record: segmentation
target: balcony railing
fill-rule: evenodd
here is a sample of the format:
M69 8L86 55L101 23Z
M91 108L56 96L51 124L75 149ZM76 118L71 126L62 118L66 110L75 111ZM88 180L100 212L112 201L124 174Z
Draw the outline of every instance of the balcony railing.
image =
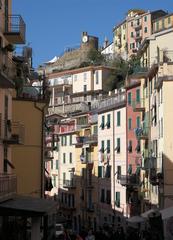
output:
M76 183L74 179L70 179L72 180L63 180L63 187L66 188L76 188Z
M87 208L87 212L94 212L95 208L94 209L94 204L92 203L88 203Z
M135 100L132 101L132 107L134 112L144 112L145 111L144 100L145 99L139 99L139 101Z
M16 194L17 190L17 179L16 175L8 174L0 174L0 201L6 200L11 198Z
M142 24L143 23L139 22L137 23L136 23L133 25L135 30L137 31L138 30L142 28Z
M8 15L5 19L4 34L6 38L10 43L15 44L25 44L25 36L26 28L25 23L21 16L19 15Z
M120 175L119 180L120 180L120 184L123 186L135 186L139 185L139 176L135 175L137 174L133 174L131 175Z
M44 154L45 161L46 160L48 161L54 158L53 155L52 151L50 151L46 150Z
M19 122L14 122L10 120L2 120L0 126L1 130L0 131L1 132L0 137L3 141L3 143L11 145L16 144L24 144L24 125Z

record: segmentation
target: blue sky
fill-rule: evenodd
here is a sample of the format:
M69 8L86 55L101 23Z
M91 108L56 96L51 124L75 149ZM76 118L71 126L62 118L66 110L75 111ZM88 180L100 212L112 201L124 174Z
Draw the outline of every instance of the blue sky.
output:
M141 8L147 10L153 10L162 9L166 11L173 12L173 0L13 0L13 14L21 14L26 24L27 29L26 36L27 42L33 49L33 65L36 67L46 61L51 60L54 56L62 53L66 47L72 47L80 44L81 34L83 31L87 31L89 35L93 35L99 37L99 43L102 44L106 35L112 42L112 28L123 19L127 11L132 8Z

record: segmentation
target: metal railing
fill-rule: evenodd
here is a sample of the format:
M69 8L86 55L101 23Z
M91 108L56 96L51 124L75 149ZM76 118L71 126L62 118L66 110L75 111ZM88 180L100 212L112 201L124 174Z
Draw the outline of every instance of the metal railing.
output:
M25 42L25 37L26 27L25 23L23 19L20 15L7 15L9 16L5 17L5 24L4 33L7 34L20 34L22 41L23 42Z
M132 100L132 105L133 111L140 112L140 111L144 111L145 109L145 99L139 99L139 100L138 102L135 98L135 100Z
M0 201L4 199L7 199L11 197L15 194L16 194L17 190L17 179L16 175L10 174L2 174L1 172L0 177Z
M131 174L133 175L121 175L119 176L120 184L124 186L131 185L138 185L139 183L139 176L135 174Z
M0 118L0 137L3 141L4 143L9 144L24 144L24 138L25 132L24 125L19 122L15 122L11 120L1 120Z
M91 109L93 110L96 109L100 110L105 109L109 107L109 108L114 107L117 105L122 103L125 102L126 97L125 92L121 93L116 95L117 96L110 97L106 99L95 101L94 104L91 105Z
M63 187L66 188L75 188L76 187L76 183L74 179L70 179L72 180L63 180Z

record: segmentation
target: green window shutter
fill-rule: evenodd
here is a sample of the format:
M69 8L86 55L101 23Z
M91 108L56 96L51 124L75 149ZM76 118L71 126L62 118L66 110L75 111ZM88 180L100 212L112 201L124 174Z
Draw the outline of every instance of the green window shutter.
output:
M136 92L136 102L139 103L140 103L140 89L137 89Z
M119 207L120 207L120 192L116 192L116 206Z
M72 144L72 135L70 135L70 142L69 140L71 146Z
M140 119L139 115L136 119L136 127L139 128L140 128Z
M117 113L117 126L120 126L121 124L121 112L119 110Z
M63 135L61 138L61 146L63 146Z
M128 105L131 105L132 99L131 100L132 96L131 92L129 92L128 95Z
M107 124L106 122L107 128L110 128L110 114L108 114L107 117Z
M58 171L59 162L60 161L56 160L56 168Z
M103 153L104 151L104 141L102 139L101 144L101 149Z
M107 153L110 153L110 140L107 140Z
M117 138L117 148L116 146L117 153L120 153L120 138Z
M105 116L103 114L102 117L101 128L104 129L105 123Z
M51 169L53 169L53 160L51 160Z
M101 178L102 176L102 166L98 166L98 177Z
M63 163L66 163L66 153L63 153Z
M72 153L70 151L69 156L69 163L72 163Z
M132 119L130 117L128 120L128 129L131 130L132 128Z

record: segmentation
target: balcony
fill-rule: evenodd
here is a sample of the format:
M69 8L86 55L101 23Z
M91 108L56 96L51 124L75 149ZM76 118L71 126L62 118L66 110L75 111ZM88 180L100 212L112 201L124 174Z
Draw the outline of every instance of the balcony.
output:
M19 122L14 122L10 120L5 120L1 122L2 125L0 126L1 130L1 133L0 138L3 139L3 143L8 145L23 144L24 144L24 125Z
M142 40L142 36L137 34L134 38L135 38L136 41L141 41Z
M25 36L26 28L25 23L21 16L19 15L7 15L9 16L5 17L5 23L4 34L8 42L12 44L25 44Z
M137 31L141 29L142 27L142 23L141 22L137 22L133 25L135 30Z
M139 101L135 100L132 101L132 107L134 112L145 112L144 99L139 99Z
M45 161L49 161L53 159L54 157L53 158L53 153L50 151L45 151L44 156Z
M139 127L141 128L136 128L135 131L136 136L138 140L147 140L148 138L149 131L149 127Z
M97 144L98 140L98 135L93 135L85 137L84 136L83 142L84 144L88 144L92 145L93 143L93 145L96 144Z
M7 200L13 197L17 192L17 179L16 175L8 174L0 174L0 202L6 200Z
M139 176L135 175L137 174L133 174L131 175L120 175L119 180L120 180L120 184L123 186L138 186L139 184Z
M75 146L77 147L81 147L83 145L84 141L84 137L82 136L78 136L77 135L76 140Z
M87 206L87 212L93 213L95 208L94 209L94 204L93 203L89 203Z
M74 179L70 179L72 180L63 180L63 188L67 188L72 189L76 188L76 183Z

